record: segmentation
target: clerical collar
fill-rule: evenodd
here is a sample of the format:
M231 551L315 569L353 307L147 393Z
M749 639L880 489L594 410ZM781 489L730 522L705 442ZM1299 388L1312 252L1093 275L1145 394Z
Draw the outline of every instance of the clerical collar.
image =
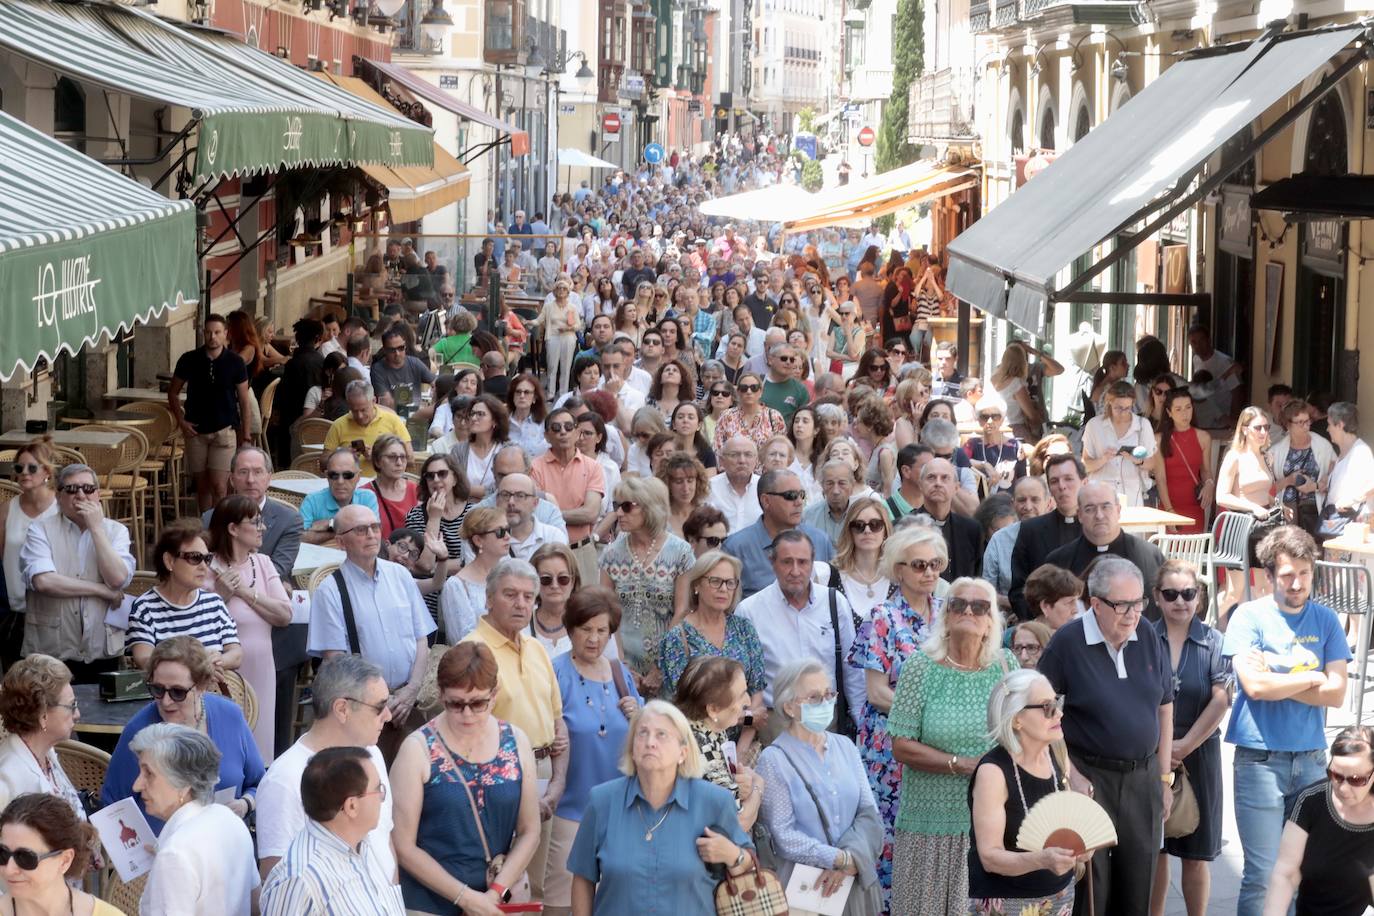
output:
M1061 515L1061 520L1062 518L1064 524L1072 525L1077 523L1076 517L1072 516L1065 516Z
M1105 553L1110 549L1110 544L1106 545L1096 545L1096 553Z

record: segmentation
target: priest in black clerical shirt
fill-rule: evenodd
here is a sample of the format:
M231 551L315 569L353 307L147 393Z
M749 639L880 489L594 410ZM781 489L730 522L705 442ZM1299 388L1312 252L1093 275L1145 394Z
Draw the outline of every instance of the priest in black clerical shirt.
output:
M1152 598L1154 584L1164 559L1161 551L1143 538L1123 532L1120 526L1120 506L1115 489L1106 483L1088 482L1081 487L1078 494L1078 509L1083 534L1077 539L1052 551L1046 559L1047 563L1064 568L1083 578L1086 569L1098 556L1111 555L1130 560L1140 571L1146 584L1147 603L1144 613L1149 620L1159 620L1160 613Z
M1026 579L1045 562L1052 551L1077 539L1081 533L1077 517L1077 500L1086 472L1078 458L1070 453L1050 456L1045 463L1045 476L1055 507L1045 515L1022 521L1012 553L1009 597L1014 615L1024 621L1035 619L1036 613L1026 605L1023 593Z
M977 522L968 517L952 511L952 500L955 489L959 486L956 466L945 458L933 458L921 468L919 482L924 504L914 514L930 518L940 529L946 543L949 560L941 576L948 581L967 576L979 576L983 551L981 528Z

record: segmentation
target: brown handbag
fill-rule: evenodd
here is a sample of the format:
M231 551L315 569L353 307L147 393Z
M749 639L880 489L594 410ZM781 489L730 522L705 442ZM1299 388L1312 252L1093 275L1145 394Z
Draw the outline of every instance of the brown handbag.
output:
M1172 788L1172 804L1170 812L1164 823L1164 837L1169 838L1181 838L1192 834L1200 825L1200 808L1185 767L1181 766L1174 771L1175 779Z
M744 850L752 863L752 870L738 876L731 875L727 869L726 876L716 887L714 898L717 916L788 916L789 908L785 892L776 874L760 866L756 853L752 850Z

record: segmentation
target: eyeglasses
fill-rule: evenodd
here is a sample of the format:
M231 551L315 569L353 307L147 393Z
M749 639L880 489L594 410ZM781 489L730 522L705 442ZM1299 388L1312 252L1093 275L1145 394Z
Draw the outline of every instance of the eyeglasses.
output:
M468 701L444 698L443 705L448 711L461 713L465 712L480 713L486 710L494 699L491 695L480 699Z
M340 536L361 532L365 534L381 534L381 525L377 522L358 524L357 526L336 533Z
M729 592L734 592L737 588L739 584L739 579L735 578L725 578L713 576L707 576L704 580L709 587L713 589L719 590L723 589Z
M1267 433L1271 430L1271 425L1267 423L1263 424L1257 424L1250 427L1251 430L1258 433Z
M727 389L718 389L710 391L713 397L723 397L727 398L731 397L731 391Z
M40 854L26 848L10 849L4 845L0 845L0 867L7 866L12 858L17 866L23 871L32 871L36 869L41 861L60 855L65 850L57 849Z
M177 552L179 558L193 565L208 565L213 558L213 554L209 553L193 551Z
M910 351L904 348L897 347L887 349L887 353L891 356L904 356L910 355Z
M1116 601L1109 599L1100 597L1096 599L1110 608L1118 615L1124 616L1133 612L1141 613L1146 603L1145 598Z
M43 467L35 463L24 464L17 462L13 466L13 471L16 476L27 473L30 474L37 474Z
M393 347L383 347L383 351L387 353L401 353L405 351L405 345Z
M806 495L805 491L801 489L794 489L783 491L769 491L764 495L776 496L790 502L794 502L804 499Z
M561 423L557 422L553 422L548 425L548 431L555 433L562 433L571 432L576 428L576 424L572 422Z
M870 371L885 371L889 368L887 363L875 363L870 367Z
M898 568L907 567L919 574L924 574L928 572L940 573L946 567L946 561L942 559L937 558L930 560L896 561L893 566Z
M369 703L359 698L347 697L343 698L358 705L372 710L376 715L381 715L383 711L387 708L389 702L386 698L376 703Z
M1335 785L1345 784L1355 788L1360 788L1366 786L1374 776L1374 772L1360 776L1355 776L1336 773L1329 766L1326 771L1329 780ZM4 847L0 846L0 864L3 864L3 855ZM22 863L19 864L24 867Z
M703 543L709 548L713 549L719 547L725 539L724 537L712 536L707 536L703 535L697 539Z
M447 478L451 472L446 468L424 472L424 478L427 480L438 480Z
M1036 643L1024 645L1013 645L1012 648L1013 653L1018 656L1029 655L1038 655L1042 653L1043 647Z
M885 527L885 522L881 519L877 519L859 520L850 521L848 528L853 534L860 534L865 531L876 533L883 531Z
M1065 703L1065 695L1056 695L1054 699L1041 702L1037 704L1028 704L1022 707L1025 712L1034 709L1040 710L1047 719L1053 718L1057 715L1062 715Z
M986 414L979 415L979 420L985 423L990 422L998 422L1002 420L1003 416L1001 413L990 413Z
M355 797L363 798L373 795L378 795L381 802L385 802L387 797L387 788L386 783L380 782L376 790L364 792Z
M89 496L95 494L100 488L94 484L65 484L60 488L63 493L67 495L74 495L81 493Z
M992 608L992 603L986 600L978 599L971 600L955 597L946 600L944 606L947 613L954 615L990 616Z
M407 454L403 452L394 452L392 453L388 453L381 456L384 460L391 461L407 461Z
M662 346L662 340L658 338L646 338L641 341L641 347L656 346Z
M788 363L794 363L798 360L796 356L780 355L776 358L781 362Z
M533 498L534 493L528 493L499 490L496 495L497 500L511 502Z
M1170 589L1160 588L1160 596L1167 602L1172 602L1181 598L1185 601L1190 602L1196 598L1199 592L1198 587L1191 587L1182 589Z
M634 501L626 500L613 503L614 509L622 514L628 514L640 505Z
M147 680L145 686L154 699L160 700L169 694L174 702L179 703L184 702L194 688L178 687L161 685Z
M755 383L745 383L737 386L737 390L741 393L752 393L759 392L762 388L761 384Z
M329 471L326 476L328 480L332 481L343 480L347 481L352 480L357 476L357 472L351 471Z
M541 586L546 587L552 586L556 583L560 587L566 587L571 584L572 578L570 574L564 573L555 575L551 574L540 574L539 579Z
M79 710L79 701L74 699L71 704L58 703L50 704L55 708L63 708L68 710L72 715L76 715Z
M516 397L534 397L535 392L527 387L522 387L515 390L514 395Z
M488 536L495 535L498 539L505 538L509 535L509 528L504 526L500 527L483 532L477 532L476 536Z
M812 705L837 699L838 695L835 690L826 690L824 693L811 695L799 698L800 703L804 705Z

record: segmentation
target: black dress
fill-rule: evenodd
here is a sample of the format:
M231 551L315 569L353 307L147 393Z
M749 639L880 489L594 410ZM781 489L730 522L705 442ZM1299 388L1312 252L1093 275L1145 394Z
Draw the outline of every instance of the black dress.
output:
M1223 638L1219 632L1194 617L1174 675L1174 740L1180 739L1190 730L1210 701L1213 685L1228 685L1232 676L1229 660L1222 654ZM1164 851L1170 855L1189 860L1213 861L1221 851L1223 786L1222 781L1221 733L1219 727L1190 754L1184 758L1183 764L1198 802L1200 816L1198 828L1188 836L1164 839ZM1154 625L1167 642L1167 627L1162 619Z
M1288 819L1308 833L1300 870L1300 881L1296 894L1296 916L1361 916L1374 901L1371 897L1370 875L1374 873L1374 825L1357 825L1346 822L1338 815L1330 797L1328 781L1323 780L1305 789L1299 795Z
M1066 889L1073 881L1073 871L1059 876L1046 868L1015 876L1000 875L987 872L983 867L977 849L976 827L971 824L968 858L969 897L975 899L1009 899L1022 900L1052 897ZM978 765L995 764L1002 772L1008 788L1003 839L1003 848L1009 851L1021 851L1015 840L1027 813L1042 797L1062 789L1062 783L1056 778L1041 779L1017 767L1007 750L999 745L983 756ZM970 811L973 807L973 787L976 780L970 779L968 791ZM1054 775L1063 779L1058 762L1052 761Z

